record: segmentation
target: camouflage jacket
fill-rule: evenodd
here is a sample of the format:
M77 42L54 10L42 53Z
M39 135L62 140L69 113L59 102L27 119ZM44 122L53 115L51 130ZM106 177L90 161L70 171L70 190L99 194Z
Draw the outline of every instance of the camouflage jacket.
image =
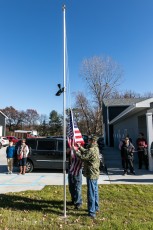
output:
M93 144L88 146L88 149L84 149L83 147L80 147L76 154L84 163L84 176L91 179L97 179L99 178L100 170L99 172L100 162L99 153L99 149L97 144Z

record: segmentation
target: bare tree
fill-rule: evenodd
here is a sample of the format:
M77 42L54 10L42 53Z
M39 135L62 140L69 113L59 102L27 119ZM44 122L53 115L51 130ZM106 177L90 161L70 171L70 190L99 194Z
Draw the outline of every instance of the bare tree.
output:
M82 92L78 92L76 95L76 99L75 108L80 108L78 109L73 109L74 115L79 126L81 131L86 134L90 135L92 133L97 133L98 125L96 120L97 108L93 107L91 107L89 102L88 100Z
M3 109L0 110L9 118L6 120L7 125L9 129L9 131L15 130L14 129L14 127L16 127L18 123L19 117L19 113L14 107L10 106L11 107L7 107Z
M103 133L103 129L102 120L103 120L102 115L102 111L103 99L105 98L109 98L118 91L116 90L121 83L121 81L123 76L123 72L120 66L110 57L103 58L95 56L96 57L88 58L90 59L86 59L82 62L81 71L81 75L83 79L86 82L88 90L88 98L90 98L90 104L96 108L97 108L96 115L97 113L97 119L100 126L101 134Z
M144 93L143 97L146 98L152 98L153 97L153 93L151 92L148 92Z
M22 110L23 111L18 111L18 119L16 127L18 129L23 129L24 124L26 124L26 116L27 116L26 112Z
M36 110L32 109L27 109L26 112L25 123L26 121L29 126L29 128L33 128L37 123L37 122L39 119L39 115Z
M44 122L47 123L49 122L49 119L47 115L45 114L40 114L39 119L40 124L43 124Z
M10 131L14 131L16 129L22 129L24 123L24 126L28 126L27 125L31 128L35 125L39 118L39 115L36 110L31 109L27 109L26 112L22 110L23 111L19 111L14 108L15 107L9 106L11 107L6 107L5 109L1 109L2 112L8 117L7 122L7 126L9 130Z

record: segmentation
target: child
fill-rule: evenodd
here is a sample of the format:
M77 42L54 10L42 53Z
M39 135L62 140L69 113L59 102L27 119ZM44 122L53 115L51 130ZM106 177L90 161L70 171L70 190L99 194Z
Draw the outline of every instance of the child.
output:
M14 141L10 140L9 145L6 150L6 154L8 169L8 174L12 174L13 168L13 162L15 150L15 147L13 146L13 142Z

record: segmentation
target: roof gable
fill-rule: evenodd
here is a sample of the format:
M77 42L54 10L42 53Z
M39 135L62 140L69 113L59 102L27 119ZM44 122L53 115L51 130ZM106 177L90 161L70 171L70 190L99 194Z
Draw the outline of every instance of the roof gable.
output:
M153 103L153 98L148 98L150 99L146 99L142 101L138 102L134 104L134 103L126 109L116 117L112 120L111 119L110 124L113 124L117 122L121 119L125 119L124 118L140 111L146 108L146 109L149 108L147 109L152 109L151 107L151 103Z
M115 99L117 98L113 98L111 99L103 99L103 102L106 107L115 106L130 106L136 103L140 102L144 100L144 98L123 98Z
M1 114L6 118L8 118L1 110L0 113Z

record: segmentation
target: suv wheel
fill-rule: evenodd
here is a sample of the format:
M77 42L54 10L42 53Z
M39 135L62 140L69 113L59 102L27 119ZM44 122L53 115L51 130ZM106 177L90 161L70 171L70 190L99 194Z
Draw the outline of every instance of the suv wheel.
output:
M29 160L27 160L26 167L26 173L32 172L34 167L33 166L32 162Z

